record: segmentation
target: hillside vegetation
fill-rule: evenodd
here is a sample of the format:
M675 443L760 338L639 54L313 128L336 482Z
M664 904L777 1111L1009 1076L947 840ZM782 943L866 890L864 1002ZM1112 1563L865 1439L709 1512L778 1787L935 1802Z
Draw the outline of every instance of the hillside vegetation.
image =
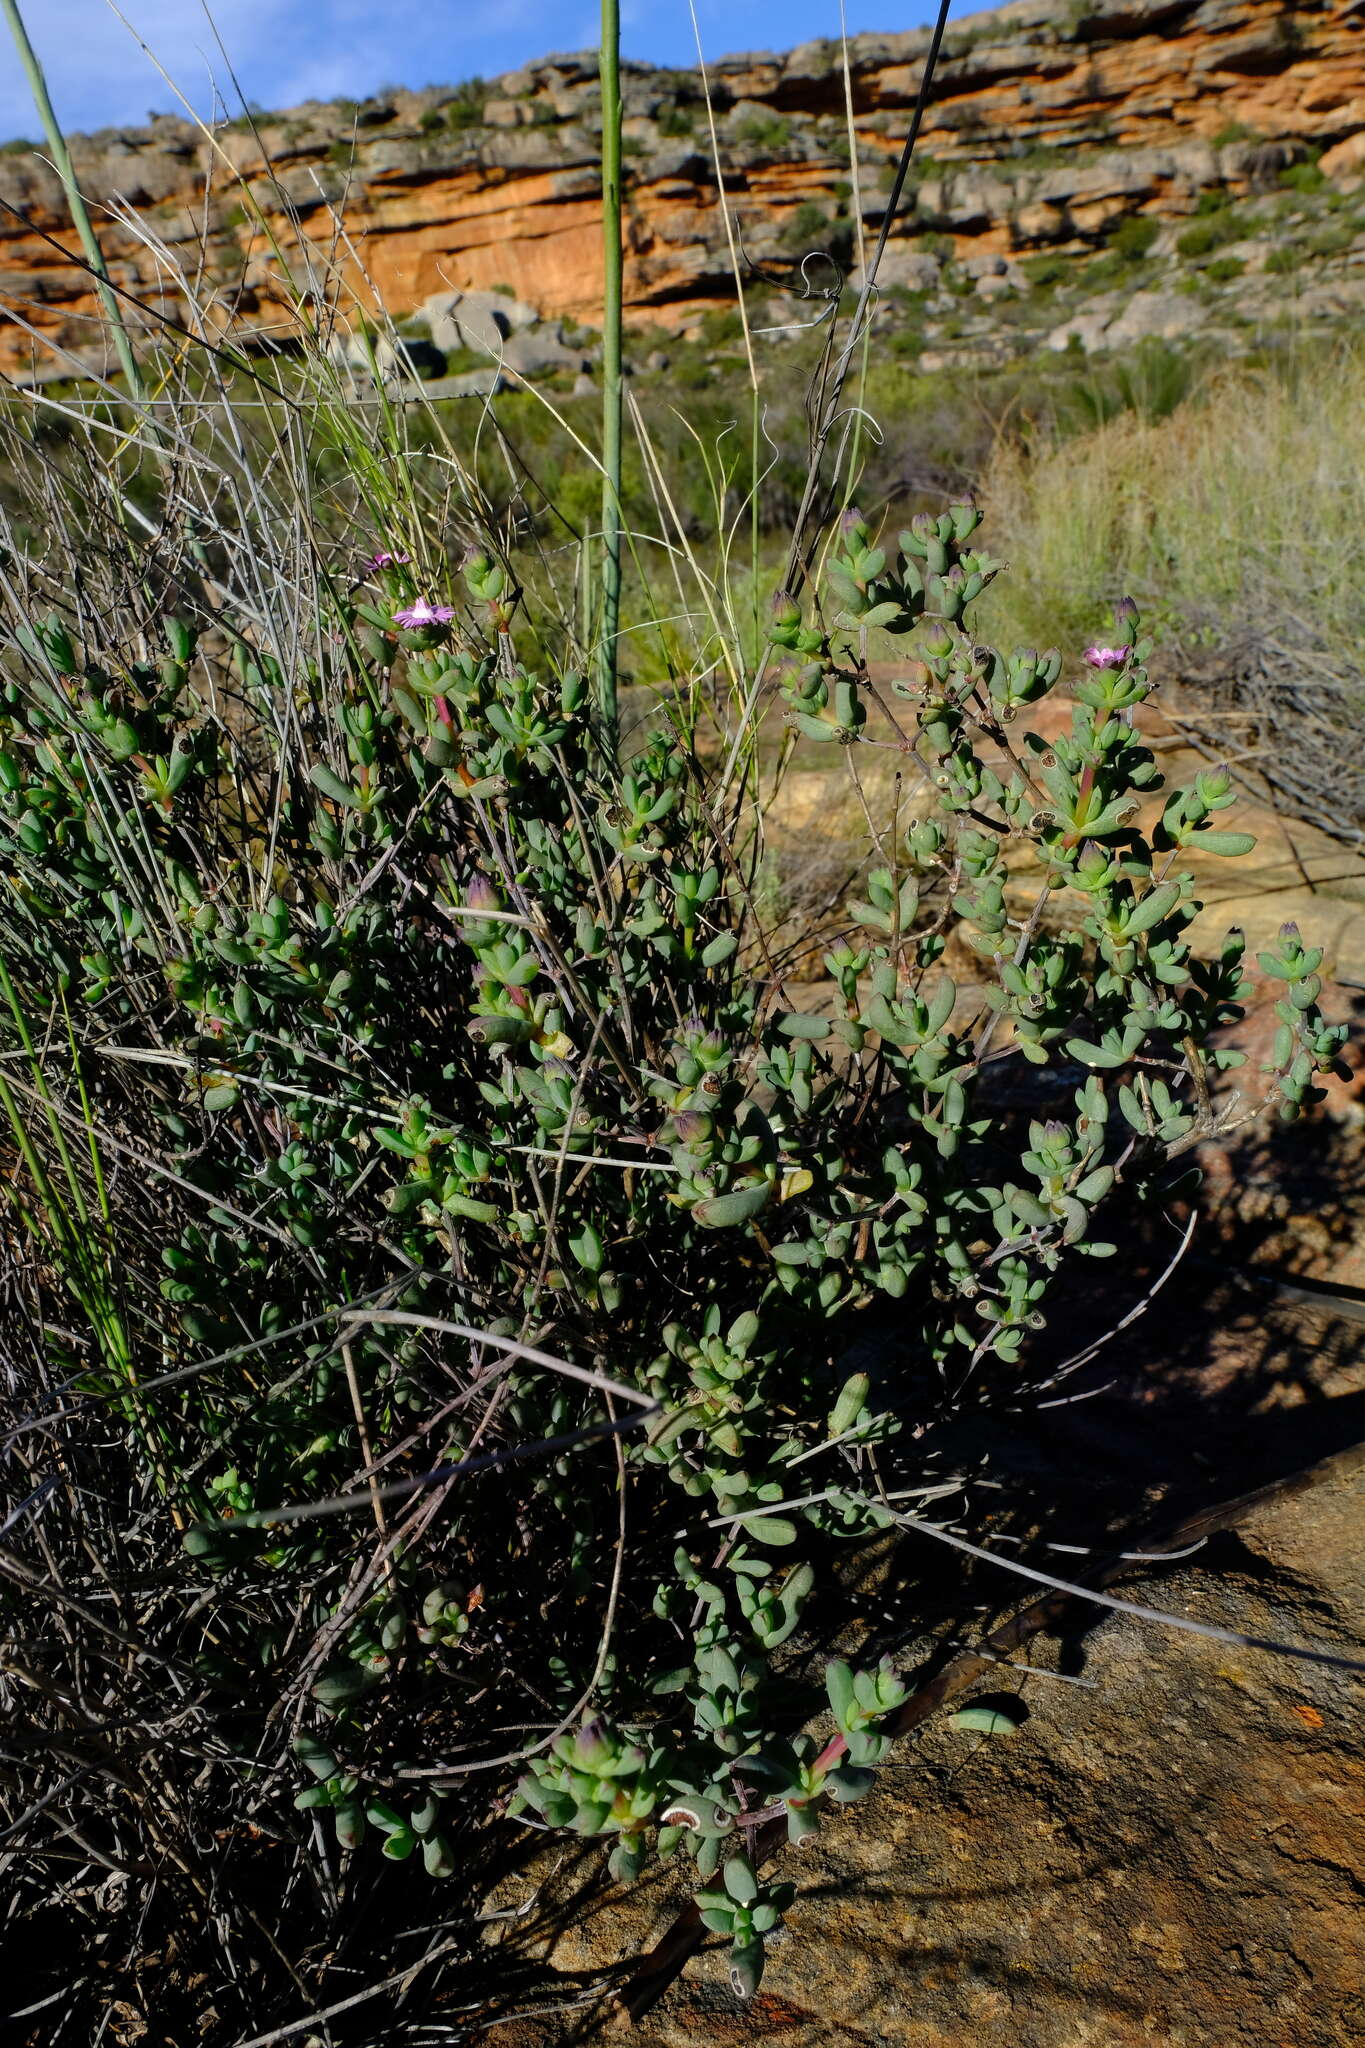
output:
M805 1867L787 1854L876 1788L896 1741L995 1663L951 1653L981 1633L981 1575L1072 1591L1125 1511L1064 1506L1035 1445L1189 1250L1204 1158L1273 1120L1320 1134L1347 1038L1320 938L1285 922L1251 945L1219 892L1256 849L1245 784L1257 775L1357 838L1363 358L1358 345L1246 288L1236 342L1147 324L1035 348L1020 307L1067 315L1071 295L1204 304L1196 252L1069 201L1046 275L951 240L901 248L881 299L850 289L837 253L730 283L646 301L622 367L620 258L645 258L614 173L619 130L668 183L619 88L605 10L601 134L580 136L600 204L563 159L580 100L537 120L551 87L440 99L370 184L459 188L467 219L512 177L467 137L525 137L544 205L583 206L609 255L601 334L496 285L382 300L358 274L346 189L305 207L288 164L262 169L255 124L203 138L245 218L185 234L175 181L136 215L138 323L112 286L21 331L45 366L0 393L0 1621L0 1865L24 2048L149 2040L244 2048L297 2038L429 2048L526 2015L534 1980L487 1954L490 1886L545 1846L600 1898L649 1875L678 1910L670 1967L720 1935L733 2000L755 1999ZM1267 237L1315 207L1354 254L1354 193L1328 175L1326 114L1278 156L1214 161L1220 199L1188 215L1218 223L1231 182L1262 194ZM1146 0L1091 16L1024 4L1029 66L1093 101L1108 53L1149 43ZM808 164L838 72L771 63L770 100L724 110L756 169ZM1302 128L1298 45L1283 52L1258 4L1215 5L1182 41L1250 59L1258 104ZM994 30L956 45L942 88L984 99ZM911 89L884 53L857 73L877 121ZM982 1693L961 1709L970 1736L1012 1733L1019 1713ZM773 108L800 75L820 87L801 136ZM1191 737L1162 708L1206 664ZM1161 67L1124 91L1130 111L1172 91ZM1293 1641L1284 1655L1330 1670L1334 1649ZM63 197L93 247L77 179Z

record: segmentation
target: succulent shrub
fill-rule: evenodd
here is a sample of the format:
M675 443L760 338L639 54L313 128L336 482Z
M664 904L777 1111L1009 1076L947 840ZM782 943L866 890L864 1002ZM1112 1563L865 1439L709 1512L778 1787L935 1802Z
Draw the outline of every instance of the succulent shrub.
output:
M804 744L892 748L915 787L825 954L828 999L802 1009L766 955L748 805L691 725L666 716L617 758L565 641L525 617L509 564L486 538L448 581L432 546L338 542L318 580L316 633L263 619L227 552L198 580L158 539L92 536L89 560L54 578L37 534L13 536L0 697L1 951L16 1019L49 1026L47 1085L124 1184L109 1227L132 1284L133 1364L73 1360L71 1378L92 1399L138 1399L129 1439L184 1547L187 1581L217 1587L197 1666L225 1703L293 1736L299 1825L326 1817L340 1847L456 1871L459 1830L499 1792L513 1817L602 1839L622 1880L659 1855L694 1862L706 1924L730 1938L735 1985L752 1992L789 1891L762 1885L740 1846L757 1813L784 1813L793 1841L869 1786L905 1689L889 1665L859 1671L796 1649L848 1546L887 1530L923 1481L916 1432L943 1408L1027 1388L1049 1315L1079 1262L1110 1259L1123 1296L1125 1206L1168 1191L1180 1158L1227 1117L1217 1081L1243 1057L1225 1042L1247 992L1240 936L1201 952L1189 856L1244 853L1225 771L1169 791L1139 725L1149 645L1126 602L1045 734L1029 718L1062 682L1062 655L979 645L970 615L999 566L978 548L979 512L959 503L886 541L849 513L806 607L779 592L765 658L777 712ZM1341 1044L1318 1010L1320 960L1290 929L1261 965L1284 984L1270 1090L1288 1116L1312 1101ZM1048 1078L1048 1112L1019 1112L994 1082L1028 1068ZM866 666L871 631L897 642L887 710ZM873 1331L875 1367L849 1355Z

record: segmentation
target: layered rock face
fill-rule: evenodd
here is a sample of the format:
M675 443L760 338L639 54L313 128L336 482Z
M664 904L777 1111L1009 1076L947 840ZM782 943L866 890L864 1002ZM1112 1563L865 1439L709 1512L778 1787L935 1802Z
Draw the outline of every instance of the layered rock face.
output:
M553 58L485 85L394 95L358 106L314 105L204 132L176 118L72 141L78 175L95 208L115 285L158 315L186 318L175 266L198 278L195 297L221 328L247 326L263 338L288 331L300 284L334 303L339 285L399 317L450 293L502 290L545 315L592 323L600 310L599 93L593 55ZM1096 244L1127 214L1189 215L1210 190L1237 196L1314 151L1328 170L1350 170L1365 154L1365 0L1016 0L954 24L946 37L913 181L896 221L883 279L915 286L916 237L950 237L959 261ZM832 246L856 263L857 226L876 231L929 44L925 33L856 36L849 47L850 140L840 45L822 41L781 56L734 55L700 74L629 67L625 85L629 309L637 323L674 326L734 297L720 179L744 256L770 276L788 274L801 249ZM99 356L97 307L69 253L75 247L56 176L27 147L0 153L0 368L13 377L66 373Z

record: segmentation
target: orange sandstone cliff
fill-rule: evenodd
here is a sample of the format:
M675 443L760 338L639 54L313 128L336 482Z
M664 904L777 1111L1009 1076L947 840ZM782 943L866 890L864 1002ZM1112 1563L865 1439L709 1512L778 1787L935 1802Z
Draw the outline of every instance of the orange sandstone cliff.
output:
M289 320L279 261L245 201L243 183L270 220L298 284L300 235L339 258L350 282L401 317L441 291L506 289L544 314L591 322L600 308L599 103L595 56L554 57L485 85L395 93L359 106L313 104L204 132L176 118L72 140L72 153L118 287L151 310L181 315L168 255L210 287L217 322L278 334ZM887 256L886 282L912 277L915 236L951 236L958 254L1076 248L1100 239L1123 214L1187 215L1209 189L1241 190L1311 152L1337 175L1365 163L1365 0L1016 0L953 24L945 41L914 179ZM874 228L919 84L928 33L856 36L849 51L858 165L853 177L838 43L721 59L708 72L726 191L746 258L770 268L849 222L856 203ZM675 326L733 293L700 75L635 66L625 80L629 308L636 322ZM0 368L13 377L66 372L98 357L98 326L55 176L32 148L10 144L0 159ZM158 256L136 229L141 221L162 248Z

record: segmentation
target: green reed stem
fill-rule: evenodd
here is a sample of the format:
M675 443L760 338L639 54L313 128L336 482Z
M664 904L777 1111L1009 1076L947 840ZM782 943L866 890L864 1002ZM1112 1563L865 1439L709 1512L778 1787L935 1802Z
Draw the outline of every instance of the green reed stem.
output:
M602 181L604 250L603 359L603 544L602 607L598 670L599 713L603 742L610 753L615 751L619 727L617 682L621 573L622 378L622 317L623 261L621 189L621 125L619 0L601 0Z
M16 0L0 0L0 8L9 26L45 135L53 164L64 187L71 216L92 274L131 398L145 403L145 388L130 340L118 297L114 291L90 216L75 176L65 139L49 94L43 69L31 44Z

